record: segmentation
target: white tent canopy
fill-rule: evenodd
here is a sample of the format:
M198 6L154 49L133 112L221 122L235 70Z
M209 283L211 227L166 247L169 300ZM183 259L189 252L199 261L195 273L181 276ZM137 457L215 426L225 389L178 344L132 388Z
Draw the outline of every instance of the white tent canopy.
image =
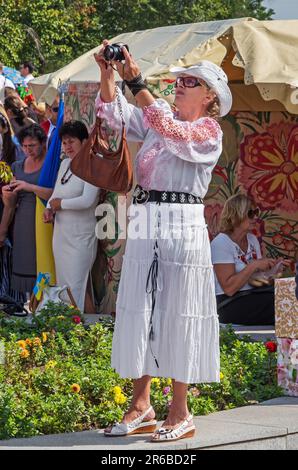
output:
M298 114L298 58L297 54L298 34L298 20L257 21L251 18L244 18L162 27L153 29L122 34L112 39L111 42L121 42L128 45L133 56L140 66L143 76L150 82L162 78L170 78L169 67L173 65L190 66L203 59L208 59L222 66L227 73L234 97L242 97L252 92L253 101L268 102L271 107L276 103L292 113ZM92 55L99 49L96 47L56 72L39 77L30 83L37 100L53 101L60 83L69 82L75 83L100 82L100 70Z
M183 57L191 51L198 49L202 44L206 44L208 57L208 50L212 51L212 55L214 55L214 41L219 37L233 25L240 22L246 21L246 19L232 19L228 20L169 26L128 33L124 33L112 39L111 42L121 42L128 45L133 56L137 61L145 78L161 74L167 72L170 65L174 63ZM30 84L37 100L51 100L55 96L59 83L69 81L73 83L91 82L93 83L100 82L100 71L94 59L93 54L99 49L96 47L55 72L41 76L33 80ZM221 52L219 59L219 64L227 51L217 40L217 45Z

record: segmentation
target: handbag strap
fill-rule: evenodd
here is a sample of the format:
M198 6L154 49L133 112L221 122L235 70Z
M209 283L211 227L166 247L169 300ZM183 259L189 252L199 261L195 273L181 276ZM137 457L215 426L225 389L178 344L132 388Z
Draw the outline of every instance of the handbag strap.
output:
M119 90L118 86L115 87L116 91L116 98L119 110L119 113L122 121L122 125L125 126L125 122L123 112L122 103L121 105L121 100L119 92Z

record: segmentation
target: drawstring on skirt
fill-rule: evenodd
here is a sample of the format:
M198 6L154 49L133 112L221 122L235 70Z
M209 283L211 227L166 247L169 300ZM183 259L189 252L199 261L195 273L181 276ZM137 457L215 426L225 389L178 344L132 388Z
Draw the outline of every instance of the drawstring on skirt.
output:
M158 277L158 243L156 239L154 246L154 253L153 260L150 267L147 278L146 287L146 293L151 295L151 312L149 326L149 339L150 349L153 357L158 368L159 366L157 359L153 352L152 347L152 341L154 341L155 336L153 324L153 319L156 301L156 294L158 285L157 281Z

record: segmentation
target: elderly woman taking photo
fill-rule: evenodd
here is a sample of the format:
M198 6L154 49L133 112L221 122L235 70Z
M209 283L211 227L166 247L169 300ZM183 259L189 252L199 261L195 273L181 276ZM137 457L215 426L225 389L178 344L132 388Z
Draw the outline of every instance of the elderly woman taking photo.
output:
M248 197L242 194L238 194L229 198L226 202L221 215L220 232L211 243L212 260L215 272L216 294L218 304L219 322L224 323L233 323L245 325L274 325L274 287L269 285L270 277L279 273L290 263L286 260L266 258L262 257L259 241L251 232L255 227L259 211Z
M204 218L203 199L207 191L213 169L221 153L222 147L222 130L214 117L227 114L231 106L231 96L224 71L210 61L202 61L189 68L177 67L171 70L177 80L175 85L177 114L173 113L168 103L161 99L154 99L142 79L138 66L125 47L121 48L125 62L107 62L103 55L108 42L104 41L103 46L95 58L101 69L101 88L97 103L100 116L106 119L112 128L121 129L122 124L116 97L120 99L128 140L143 143L136 157L135 169L138 184L134 192L132 208L141 203L147 224L147 237L128 237L117 300L116 321L113 343L112 365L121 376L134 378L133 400L121 423L114 424L105 430L105 436L112 436L151 432L155 430L151 438L155 442L170 441L192 436L196 430L187 406L187 383L219 382L219 355L218 322L208 235ZM173 400L167 417L161 428L156 430L155 412L150 404L150 385L152 376L172 378ZM115 85L114 65L137 100L138 107L129 104ZM190 230L192 234L192 244L190 249L186 234ZM181 228L181 237L175 236ZM170 222L170 216L177 222ZM155 233L151 239L149 233Z

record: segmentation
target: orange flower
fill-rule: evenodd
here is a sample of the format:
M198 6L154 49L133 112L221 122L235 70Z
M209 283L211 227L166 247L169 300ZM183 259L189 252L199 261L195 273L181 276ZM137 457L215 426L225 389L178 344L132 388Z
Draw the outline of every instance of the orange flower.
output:
M79 384L75 384L77 383L71 385L71 391L74 393L79 393L81 389Z
M37 337L33 339L33 345L36 346L41 346L41 339Z
M29 357L30 355L29 351L27 349L23 349L20 353L21 358L25 359Z
M28 337L25 341L28 346L32 346L32 339L31 341Z

